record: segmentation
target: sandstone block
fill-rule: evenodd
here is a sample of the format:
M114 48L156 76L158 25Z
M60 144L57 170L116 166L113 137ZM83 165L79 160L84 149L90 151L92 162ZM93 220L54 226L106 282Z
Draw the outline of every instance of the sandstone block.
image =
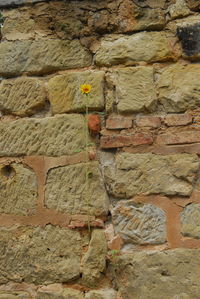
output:
M60 167L50 170L47 177L46 188L46 198L45 203L46 207L51 209L55 209L59 211L71 214L78 214L101 215L106 215L108 210L108 199L104 185L101 175L98 163L94 161L86 164L84 163L62 167ZM88 185L86 185L86 171L88 178Z
M147 133L134 133L136 134L123 135L125 134L111 135L101 137L100 144L101 148L105 148L105 149L121 147L127 146L131 146L131 145L135 146L147 144L151 144L153 143L153 139L151 134Z
M43 107L47 98L46 91L44 85L40 80L34 78L22 77L21 78L13 79L3 80L0 85L0 110L8 113L17 115L22 116L30 115L37 111L38 109Z
M192 123L192 119L193 120L191 115L189 114L170 114L172 115L167 115L164 120L168 127L169 126L182 126L187 125Z
M106 128L109 129L127 129L132 127L132 123L133 121L131 117L126 117L115 115L117 116L110 116L106 121Z
M36 299L84 299L83 293L80 291L70 288L63 288L59 285L57 284L53 284L55 285L44 286L38 289Z
M95 61L97 65L101 66L105 65L106 66L116 65L118 64L133 65L139 61L152 62L169 60L174 58L174 54L172 49L169 44L168 38L164 32L142 32L127 36L117 36L111 35L107 37L102 39L100 47L97 51L95 57Z
M117 299L117 292L115 290L111 289L102 289L100 290L96 290L88 291L90 292L86 293L85 298L88 299Z
M161 126L161 121L160 117L154 116L137 116L136 119L136 125L140 127L144 127L157 128Z
M157 251L147 251L124 254L114 259L112 264L113 270L112 278L116 284L116 286L119 290L119 296L123 299L139 299L143 298L148 299L156 299L160 298L167 299L174 299L178 298L185 299L196 299L199 297L200 287L198 281L200 274L200 270L199 266L200 260L200 249L175 249L177 250Z
M160 144L166 144L170 145L177 144L181 144L196 143L200 142L200 132L198 131L192 130L188 130L188 131L168 133L162 134L157 137L157 143Z
M82 46L78 40L68 41L70 40L64 40L51 39L47 40L27 41L5 42L0 43L0 76L15 76L25 72L29 74L44 74L59 70L90 66L91 62L91 57L88 51Z
M155 106L156 98L153 75L153 67L136 67L134 68L122 68L112 72L109 76L109 80L113 87L114 92L113 93L113 98L119 112L122 113L130 113L148 110L152 110Z
M182 233L185 236L200 239L200 204L196 204L194 203L186 206L181 214Z
M123 198L130 198L137 194L152 194L181 195L186 196L190 195L193 189L192 183L195 180L199 165L199 160L197 156L188 154L160 155L156 155L148 153L146 154L139 154L121 153L116 156L116 161L111 165L106 165L104 169L106 183L107 183L108 192L116 197Z
M102 110L104 107L104 90L103 92L104 84L104 71L85 71L83 72L73 72L67 73L63 75L56 76L49 80L48 84L49 98L52 106L52 110L54 114L66 112L84 112L87 104L89 110ZM82 94L80 88L81 84L90 84L92 87L91 92L87 95Z
M115 207L112 212L112 220L115 228L115 232L121 236L125 242L129 243L145 245L148 244L158 244L166 242L166 220L165 213L159 208L150 204L137 204L133 202L127 201L120 201Z
M83 258L82 263L83 264L82 269L82 279L84 284L88 286L92 287L96 286L98 282L101 277L104 270L105 270L106 264L107 244L104 231L99 229L95 229L92 233L92 235L88 250Z
M44 228L31 228L9 229L1 228L0 233L0 283L7 283L8 281L33 283L38 284L48 284L58 282L60 283L70 281L79 277L80 271L81 238L79 232L64 228L55 227L48 225Z
M28 3L30 4L31 2L34 3L40 2L43 1L48 1L46 0L1 0L0 7L4 7L16 5L20 5Z
M199 86L200 74L200 66L195 64L190 64L185 66L177 64L164 69L158 81L159 100L163 106L164 110L167 112L183 112L189 109L194 109L200 107L200 90Z
M28 293L24 292L12 292L0 291L0 299L30 299L30 295Z
M170 5L168 9L167 10L167 11L169 14L172 20L173 19L179 18L187 16L192 13L191 12L187 5L186 1L184 0L177 0L175 4Z
M9 122L0 122L0 156L9 156L32 155L39 155L56 156L72 154L78 149L84 149L85 145L85 120L82 115L74 114L67 115L60 115L53 117L49 117L41 119L32 118L26 119L20 119Z
M36 176L30 169L20 164L13 163L9 165L0 165L0 213L6 213L10 214L23 215L34 214L36 210L37 192L37 180Z

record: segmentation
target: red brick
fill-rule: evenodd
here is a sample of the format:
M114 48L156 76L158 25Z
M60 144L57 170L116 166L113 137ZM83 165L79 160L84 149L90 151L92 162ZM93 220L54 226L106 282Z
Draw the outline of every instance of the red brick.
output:
M131 128L132 126L132 118L128 117L116 116L111 116L107 119L106 124L106 128L109 129L124 129Z
M90 131L94 134L98 134L100 132L101 128L101 120L99 115L95 114L89 114L88 117L88 126Z
M173 114L171 115L167 115L164 120L167 126L182 126L187 125L192 123L192 119L193 120L191 115L187 114Z
M154 116L138 116L136 119L136 125L139 127L146 127L157 128L161 126L161 121L160 117Z
M167 145L174 144L181 144L196 143L200 142L200 131L188 131L186 132L181 132L164 134L157 137L157 143L160 144L169 144Z
M151 144L153 143L153 139L151 135L152 134L142 133L135 133L137 134L127 135L120 135L104 136L102 137L100 142L101 148L116 148L121 147L134 145L135 146L145 144Z

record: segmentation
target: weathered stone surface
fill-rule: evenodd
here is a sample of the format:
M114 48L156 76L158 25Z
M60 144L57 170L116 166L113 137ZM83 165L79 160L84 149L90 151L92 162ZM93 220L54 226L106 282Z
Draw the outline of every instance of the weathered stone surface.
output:
M76 214L102 215L106 215L108 210L108 199L101 175L99 167L98 162L91 162L86 164L84 163L62 167L57 168L50 170L47 177L46 188L46 197L45 204L47 208L55 209L65 213ZM88 186L86 183L86 171L88 175Z
M159 99L164 108L168 112L183 112L188 109L192 109L200 107L200 89L199 85L200 75L200 66L192 64L186 65L185 66L177 64L164 69L158 81Z
M173 51L169 44L166 34L162 32L144 32L138 33L130 36L114 36L112 35L102 39L100 47L97 51L95 57L96 64L101 66L102 65L108 66L115 65L119 64L132 65L139 61L153 62L158 61L163 61L174 58Z
M87 293L86 292L85 298L88 299L116 299L116 296L117 292L115 290L111 289L102 289L100 290L93 290Z
M37 193L37 179L35 174L28 168L20 164L13 163L9 165L3 166L5 165L0 165L0 213L7 213L19 215L26 215L35 213L36 209Z
M0 291L0 299L29 299L31 298L29 294L25 292L12 292Z
M17 230L1 228L0 233L0 283L5 283L9 281L34 283L39 284L43 283L46 284L58 282L65 282L79 277L80 269L81 239L79 232L64 228L55 227L48 225L44 228L21 228Z
M21 119L10 122L0 122L0 156L8 156L31 155L47 155L58 156L68 154L73 154L78 149L85 147L85 120L82 115L74 114L68 115L60 115L53 117L49 117L42 119L31 118L27 119Z
M113 101L117 106L118 111L122 113L127 113L143 111L147 110L151 110L155 107L156 95L154 86L153 75L153 67L136 67L134 68L122 68L112 72L109 75L109 79L110 85L112 82L112 87L114 91L112 97L113 97Z
M193 119L191 115L187 113L183 114L169 114L165 117L164 121L167 126L182 126L187 125L192 123Z
M198 299L200 290L199 282L200 270L199 266L200 260L200 249L175 249L177 250L160 251L149 251L137 252L126 254L114 258L112 266L113 270L113 278L117 288L119 288L119 295L121 299L139 299L143 298L148 299L156 299L160 298L167 299L174 299L178 298L185 299Z
M197 238L200 239L200 204L196 204L194 203L186 206L181 214L182 233L184 236L188 236L193 238Z
M175 4L170 5L167 11L169 14L171 18L172 19L188 16L188 15L192 13L191 12L187 5L186 1L184 0L177 0Z
M73 68L84 67L91 65L91 56L87 50L83 48L78 40L68 41L70 40L60 40L56 39L48 40L42 39L35 41L26 41L6 42L2 42L0 45L0 75L5 76L14 76L26 72L29 74L41 74L50 73L54 71Z
M82 279L84 284L88 286L92 287L96 286L98 282L101 277L104 270L105 270L106 264L107 244L104 231L99 229L95 229L92 233L91 241L90 241L88 250L83 258L82 263Z
M0 85L0 110L6 112L17 115L22 116L30 115L37 111L38 109L43 107L47 98L46 90L42 81L34 78L20 77L22 78L3 80Z
M54 114L58 113L69 112L85 112L86 103L89 110L102 110L104 107L104 93L103 89L104 85L104 71L85 71L83 72L72 72L64 74L65 75L56 76L49 80L48 87L49 95L49 99L52 106L52 110ZM80 88L81 84L90 84L92 87L91 92L87 95L82 94Z
M164 243L166 240L166 219L164 211L157 207L150 204L137 204L131 201L120 201L114 208L112 211L112 221L115 228L115 232L121 236L125 242L144 245L147 244L155 244Z
M192 183L195 179L195 174L197 173L199 166L199 160L196 155L184 154L166 155L168 156L160 155L155 155L150 153L146 154L137 154L121 153L116 156L115 166L114 164L105 166L104 170L106 183L107 184L108 192L114 196L122 198L129 198L137 194L153 194L180 195L186 196L190 195L193 189Z
M83 293L77 290L69 288L63 288L59 285L57 284L55 284L53 285L40 287L37 293L36 299L84 299L84 297Z
M10 7L8 6L18 5L27 4L40 2L44 1L44 2L49 0L1 0L0 5L0 7L8 7L6 6Z

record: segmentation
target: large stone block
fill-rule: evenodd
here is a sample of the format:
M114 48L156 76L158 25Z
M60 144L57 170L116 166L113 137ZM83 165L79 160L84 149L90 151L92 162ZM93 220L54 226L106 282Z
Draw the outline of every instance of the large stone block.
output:
M182 234L189 237L200 239L200 204L196 204L194 203L186 206L181 214Z
M44 286L38 289L36 299L84 299L84 296L82 292L81 291L70 288L63 288L59 285L57 284L53 284L55 285Z
M91 56L87 50L82 46L78 40L68 41L70 40L65 40L51 39L47 40L43 39L45 40L30 41L2 42L0 45L0 75L5 76L13 76L18 75L25 72L29 74L41 74L50 73L54 71L89 66L91 63Z
M140 194L157 194L189 196L194 188L192 184L195 180L199 165L199 160L196 155L184 154L166 155L168 156L161 155L157 155L149 153L145 154L139 154L121 153L116 156L115 164L105 166L104 170L106 183L107 184L108 192L114 196L121 198L130 198L135 195Z
M17 115L22 116L30 115L37 111L38 109L43 107L47 98L46 90L42 81L34 78L22 77L21 78L13 79L3 80L0 85L0 110L4 111L4 112Z
M66 282L79 277L80 270L81 240L79 232L64 228L54 227L49 225L44 228L31 228L9 229L1 228L0 233L0 283L7 283L8 281L33 283L38 284L48 284L58 282Z
M110 85L113 89L112 100L117 106L118 111L122 113L127 113L151 110L155 107L156 99L156 95L153 76L154 71L152 67L136 67L134 68L122 68L111 72L107 77L109 81Z
M90 291L85 295L85 299L117 299L117 293L114 289L106 288L107 289L94 290Z
M137 204L133 202L129 201L120 201L115 207L112 212L112 221L115 228L115 232L119 234L123 238L125 242L130 243L145 245L146 244L157 244L166 242L166 217L164 211L157 207L150 204Z
M86 103L89 110L102 110L104 107L104 90L103 92L104 84L104 71L85 71L83 72L72 72L64 74L65 75L56 76L49 80L48 87L49 95L49 99L52 106L52 110L54 114L58 113L69 112L84 112L86 108ZM91 92L87 95L81 93L80 86L83 84L90 84L92 87Z
M100 47L97 51L95 56L95 60L96 64L101 66L103 65L108 66L120 64L130 65L134 65L136 62L141 61L152 62L169 60L174 58L174 54L172 48L170 47L168 39L165 33L161 32L142 32L127 36L122 36L124 35L116 36L112 35L102 39L101 42Z
M97 286L99 280L102 276L102 274L104 271L106 267L107 242L106 241L105 234L103 230L95 229L92 233L91 239L88 250L82 260L82 279L84 284L90 287L94 287Z
M30 299L30 295L28 293L24 292L17 292L19 291L14 292L0 291L0 299Z
M147 251L124 254L114 259L112 264L113 272L112 280L116 285L117 289L119 289L119 295L121 299L139 299L143 298L148 299L156 299L160 298L167 299L198 299L200 290L199 282L200 272L199 264L200 264L200 249L175 249L177 250L160 251Z
M21 119L10 122L0 122L0 156L9 156L32 155L39 155L56 156L72 154L78 149L84 149L85 145L85 120L82 115L74 114L68 115L60 115L53 117L49 117L42 119L31 118L27 119Z
M7 213L19 215L26 215L35 213L36 209L37 195L37 179L35 174L28 168L20 164L14 164L7 165L0 165L0 213Z
M46 198L45 203L46 207L51 209L55 209L59 211L71 214L77 214L102 215L106 215L108 210L108 198L101 175L99 167L98 162L91 162L86 164L84 163L56 168L49 171L48 173L46 185ZM88 184L86 184L86 174L88 178Z
M166 68L163 70L159 79L157 83L159 92L159 100L163 107L166 112L183 112L188 109L192 109L200 107L200 89L199 85L200 75L200 66L195 64L190 64L185 66L178 64Z

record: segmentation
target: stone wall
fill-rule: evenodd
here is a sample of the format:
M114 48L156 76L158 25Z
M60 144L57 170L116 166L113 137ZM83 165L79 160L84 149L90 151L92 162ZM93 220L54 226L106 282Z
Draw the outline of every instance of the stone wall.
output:
M1 13L0 74L0 239L0 299L199 299L200 255L200 40L200 2L195 0L106 0L96 1L88 0L48 1L0 0ZM91 93L87 96L81 93L80 84L92 84ZM85 106L87 100L89 113L87 118Z

